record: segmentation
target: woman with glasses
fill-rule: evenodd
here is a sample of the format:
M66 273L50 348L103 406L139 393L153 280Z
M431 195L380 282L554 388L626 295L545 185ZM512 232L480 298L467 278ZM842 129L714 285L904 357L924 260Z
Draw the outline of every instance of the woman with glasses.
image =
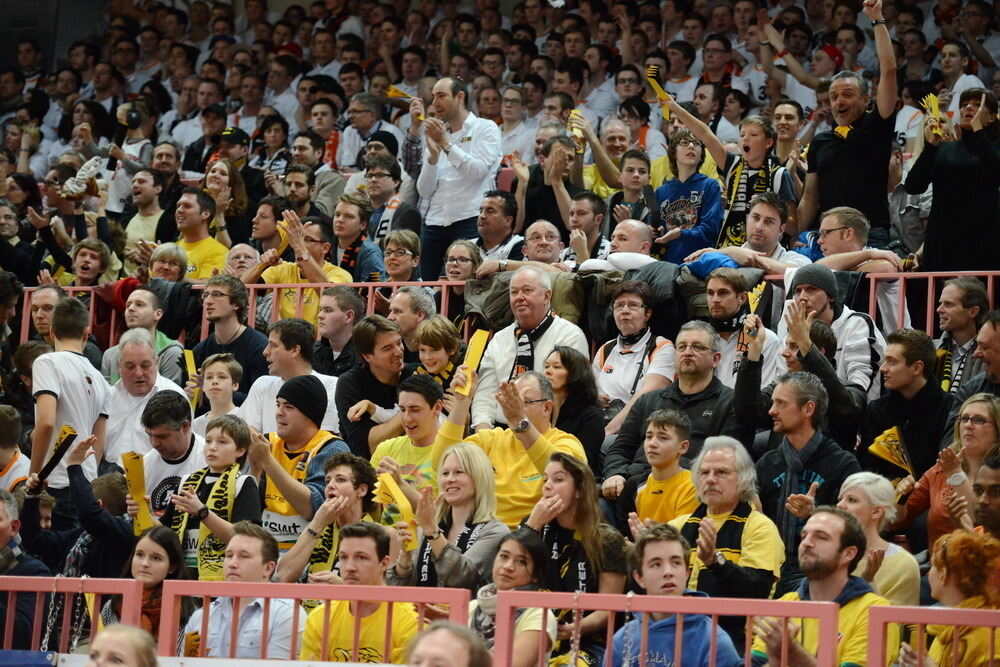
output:
M929 543L934 544L938 539L956 528L947 506L956 495L965 496L969 507L975 506L972 482L982 462L989 457L1000 455L1000 400L991 394L979 393L964 401L955 421L952 444L939 453L938 460L915 484L912 476L904 479L897 485L897 494L909 493L899 521L893 525L893 529L907 526L926 511Z
M446 251L445 260L445 279L449 281L467 281L475 278L476 272L483 260L480 248L471 240L459 240L452 243ZM435 303L437 310L454 324L462 332L466 320L464 295L465 284L457 286L450 286L446 288L449 292L447 312L442 308L442 293L439 289L435 294Z
M523 87L511 86L504 89L501 99L500 122L503 156L503 165L509 166L510 157L515 151L525 159L532 155L534 151L535 125L525 121L527 95Z
M416 233L407 229L398 229L388 233L384 240L384 249L383 253L386 270L386 282L393 282L398 283L420 281L419 271L420 253L420 239ZM374 296L375 306L375 312L385 316L389 316L389 303L396 288L386 287L377 289Z

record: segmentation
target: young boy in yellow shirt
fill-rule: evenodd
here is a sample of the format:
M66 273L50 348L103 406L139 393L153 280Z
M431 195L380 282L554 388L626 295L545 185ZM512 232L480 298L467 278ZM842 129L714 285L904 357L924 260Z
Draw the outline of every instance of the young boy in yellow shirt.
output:
M648 522L665 523L679 516L693 512L698 505L696 490L691 478L690 471L681 467L681 457L688 451L691 423L684 413L673 410L660 409L652 413L647 420L643 448L651 469L649 476L637 475L627 480L618 500L618 516L622 518L620 528L626 536L630 536L629 520L643 524Z

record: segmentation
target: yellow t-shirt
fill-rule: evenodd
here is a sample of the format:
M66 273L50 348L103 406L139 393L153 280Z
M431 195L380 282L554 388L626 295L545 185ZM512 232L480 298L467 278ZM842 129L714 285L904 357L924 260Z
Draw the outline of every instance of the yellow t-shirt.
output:
M319 293L314 289L308 289L302 290L302 316L297 315L298 305L298 291L293 289L282 290L280 298L280 318L292 318L299 317L315 324L317 320L319 304ZM309 282L302 273L298 265L292 262L283 262L265 270L261 277L264 282L270 284L282 284L305 283ZM352 283L352 277L346 270L325 261L322 267L323 273L331 283Z
M511 430L498 428L481 430L463 440L464 428L449 421L444 423L439 430L433 448L432 459L435 463L435 469L439 468L440 458L448 447L464 440L477 445L483 449L489 457L495 471L497 506L496 518L513 530L527 517L541 496L544 469L553 453L560 451L586 462L586 454L579 440L570 434L552 427L538 439L530 449L526 449Z
M668 156L662 156L652 161L650 171L650 185L654 191L665 182L675 177L670 166ZM711 155L706 150L705 155L705 159L699 172L718 181L725 192L725 186L718 172L718 168Z
M384 655L385 648L386 604L382 603L375 612L361 620L358 644L358 663L403 663L406 647L411 637L417 633L417 615L412 604L397 604L393 606L391 635L388 660ZM345 663L350 661L353 647L354 618L348 601L330 601L327 661ZM299 660L320 660L325 603L308 614L305 625Z
M691 471L683 469L665 480L656 481L651 474L637 489L636 498L636 512L641 520L652 519L658 523L668 522L684 514L690 515L699 505L696 490L691 480Z
M145 216L137 213L128 221L128 225L126 229L126 247L134 249L136 247L139 240L151 242L155 241L155 234L157 225L163 213L162 209L159 213L153 216ZM130 261L125 261L125 267L130 276L134 274L137 265Z
M371 465L376 468L383 457L388 456L399 464L402 478L419 490L428 485L437 495L437 481L432 459L433 446L416 447L409 437L404 435L382 441L376 448L371 458ZM401 519L396 505L387 505L384 510L382 517L382 523L392 525Z
M606 199L619 190L608 185L600 174L596 164L592 164L584 167L583 172L584 185L585 189L590 190L603 199Z
M282 494L271 478L267 477L265 481L261 523L276 539L282 552L291 548L308 523ZM271 447L272 455L280 466L295 480L304 483L307 473L308 463L319 448L334 436L326 431L319 429L306 446L295 452L288 452L285 448L284 441L274 433L267 434Z
M889 606L889 601L873 593L866 593L849 601L840 608L838 620L838 629L837 664L843 667L865 665L867 661L868 635L868 609L873 606ZM813 618L792 619L801 628L795 639L800 642L809 654L815 656L817 652L818 634L818 621ZM888 624L886 635L887 665L895 662L898 652L900 637L899 624ZM766 647L763 641L758 637L754 639L752 651L755 658L766 658ZM801 599L797 592L790 592L779 599L787 601L797 601Z
M196 280L205 280L212 277L214 269L222 270L225 266L229 249L214 238L208 237L194 243L188 243L181 238L177 241L177 245L184 249L187 254L189 263L186 277Z
M760 511L752 510L747 518L742 535L740 552L724 549L719 550L726 559L743 567L772 571L776 581L780 578L781 568L785 559L784 545L777 528L773 521ZM701 560L697 557L697 546L692 543L690 556L691 572L689 580L689 589L697 590L698 576L703 567ZM718 531L726 520L740 520L729 515L707 514L706 518L711 519ZM668 522L679 531L691 515L687 514Z

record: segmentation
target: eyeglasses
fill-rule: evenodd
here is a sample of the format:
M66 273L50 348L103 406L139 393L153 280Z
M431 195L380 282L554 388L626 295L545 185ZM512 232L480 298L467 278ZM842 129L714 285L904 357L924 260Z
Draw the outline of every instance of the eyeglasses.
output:
M837 231L843 230L849 228L845 226L841 226L839 227L832 228L825 230L819 230L818 234L820 239L826 238L830 233Z
M473 262L472 258L462 257L449 257L444 261L448 264L452 264L465 265Z
M627 77L625 78L619 78L616 82L616 84L638 84L639 80L637 78Z
M701 148L702 146L701 142L693 140L685 140L687 139L678 141L677 146L680 148L687 148L694 147Z
M962 415L958 420L960 424L966 424L970 423L976 426L983 426L989 424L993 424L994 422L985 418L980 416L976 416Z
M204 291L202 294L202 300L205 300L209 298L213 298L217 299L222 298L227 298L230 296L228 293L217 290L213 290L211 291Z
M386 250L384 253L385 257L400 258L413 254L410 250L402 249L397 249L393 250Z
M699 343L680 343L675 345L676 351L683 353L689 349L694 352L699 353L704 353L710 350L710 347Z
M375 173L370 173L366 173L365 178L368 180L376 180L388 177L391 175L383 172Z
M538 403L543 403L547 401L548 399L541 398L543 399L524 400L524 404L527 405Z
M311 238L307 236L302 239L307 243L318 244L323 243L325 242L321 239Z
M370 113L368 112L374 113L374 110L368 109L348 109L347 112L348 115L355 115L365 113Z
M647 308L644 304L640 304L624 302L616 302L613 306L613 311L618 312L625 310L629 310L634 312L643 311Z

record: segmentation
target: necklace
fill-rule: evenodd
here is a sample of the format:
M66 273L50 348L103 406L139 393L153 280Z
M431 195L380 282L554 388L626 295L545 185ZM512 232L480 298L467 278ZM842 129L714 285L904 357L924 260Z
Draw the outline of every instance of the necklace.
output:
M240 325L237 329L236 333L227 340L223 342L218 340L218 336L216 333L216 337L218 344L224 346L229 344L238 337L244 331L246 327L244 325Z

